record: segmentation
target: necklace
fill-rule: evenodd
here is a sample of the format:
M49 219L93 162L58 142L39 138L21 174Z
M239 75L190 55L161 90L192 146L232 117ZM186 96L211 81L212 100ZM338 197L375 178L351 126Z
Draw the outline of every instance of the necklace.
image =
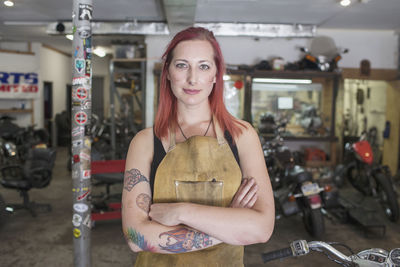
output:
M204 134L205 137L206 135L207 134L211 124L213 120L212 117L211 119L206 130ZM185 139L186 140L188 139L185 135L182 129L179 124L178 122L178 128L179 128L182 135Z

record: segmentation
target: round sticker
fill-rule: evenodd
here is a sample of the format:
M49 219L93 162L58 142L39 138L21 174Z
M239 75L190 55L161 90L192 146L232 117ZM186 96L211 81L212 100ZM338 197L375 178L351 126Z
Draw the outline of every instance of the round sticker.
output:
M78 214L73 214L73 217L72 222L75 227L79 227L81 225L82 221L82 217Z
M79 238L81 236L81 232L78 228L74 228L73 230L73 234L75 238Z
M82 111L75 114L75 120L78 124L82 125L86 123L87 121L87 114L84 112Z
M77 203L73 205L74 210L80 213L83 213L87 211L88 209L88 205L81 203Z
M85 88L81 87L79 87L78 89L77 87L76 94L77 98L81 100L83 100L87 98L88 94L87 90Z

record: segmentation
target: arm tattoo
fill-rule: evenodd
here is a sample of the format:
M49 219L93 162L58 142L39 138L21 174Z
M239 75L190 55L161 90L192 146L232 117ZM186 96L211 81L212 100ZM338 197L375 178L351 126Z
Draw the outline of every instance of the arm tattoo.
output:
M205 248L212 245L212 241L208 235L204 233L182 227L177 229L166 232L164 232L159 235L160 239L166 237L165 247L159 243L160 249L168 251L174 253L179 253L191 251L193 247L199 249Z
M146 194L142 193L136 198L136 202L137 206L145 212L148 213L150 208L151 200L150 196Z
M133 228L130 227L124 231L124 235L127 242L131 242L138 246L138 247L144 251L146 251L155 252L155 248L152 246L145 240L143 235L133 229Z
M128 171L125 171L124 178L124 189L128 190L126 191L131 191L134 186L140 182L144 181L145 182L149 183L149 180L143 175L142 175L138 169L132 169Z

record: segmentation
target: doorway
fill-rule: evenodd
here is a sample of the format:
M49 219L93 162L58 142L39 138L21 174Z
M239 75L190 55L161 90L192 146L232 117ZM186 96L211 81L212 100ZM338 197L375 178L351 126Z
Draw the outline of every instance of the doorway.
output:
M43 105L44 111L44 127L46 130L48 134L49 138L49 144L53 144L52 125L53 119L52 121L53 113L53 83L51 82L44 81L43 84L43 88L44 100Z

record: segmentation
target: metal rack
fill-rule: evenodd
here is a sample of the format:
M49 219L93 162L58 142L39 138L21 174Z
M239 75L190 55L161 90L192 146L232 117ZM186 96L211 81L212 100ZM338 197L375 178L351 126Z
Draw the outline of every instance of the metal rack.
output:
M110 76L110 101L111 123L111 136L112 158L115 158L116 140L115 107L115 97L116 97L120 105L123 105L123 100L117 88L123 88L128 89L127 93L131 94L134 98L132 102L132 113L133 113L136 102L141 112L141 122L140 127L142 130L145 126L146 94L146 58L138 58L128 59L123 58L119 59L111 59L109 68ZM130 122L130 127L134 127L136 132L140 130L133 123L134 113L130 114L132 119ZM126 75L122 77L129 77L121 81L116 81L116 75ZM138 95L138 94L140 94L140 99Z

